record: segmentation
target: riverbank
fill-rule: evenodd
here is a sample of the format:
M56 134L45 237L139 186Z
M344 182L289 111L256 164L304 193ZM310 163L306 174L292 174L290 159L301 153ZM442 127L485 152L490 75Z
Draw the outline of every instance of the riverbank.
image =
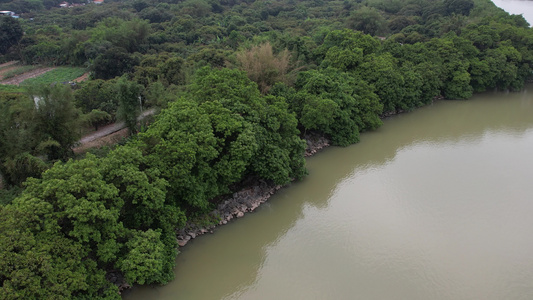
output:
M255 211L258 207L264 203L274 194L284 186L268 184L266 181L259 181L253 183L233 194L229 197L220 201L216 209L210 212L204 220L208 219L213 221L206 225L206 221L201 224L192 222L187 223L185 227L176 231L177 241L180 247L184 247L192 240L202 235L209 233L214 233L214 229L220 226L228 224L234 219L242 218L248 213ZM308 135L304 137L307 142L307 148L304 156L309 157L319 152L330 145L329 140L318 135ZM394 113L384 114L380 118L385 119L391 116L408 112L410 111L398 111ZM430 105L442 99L442 97L435 97Z
M206 214L204 218L188 221L184 227L176 230L176 239L179 247L184 247L191 241L207 233L212 234L216 228L230 223L232 220L244 217L247 213L251 213L264 203L283 186L269 183L263 180L257 180L248 184L242 189L219 201L217 208ZM330 141L326 137L313 133L308 133L303 136L307 146L303 156L308 157L315 155L325 148L330 147ZM119 288L120 292L132 288L119 273L114 272L113 274L108 276ZM400 110L393 112L385 113L380 116L381 120L392 116L408 112L404 110ZM441 96L436 96L430 104L444 98Z
M190 240L207 233L213 233L213 229L219 226L225 225L233 219L240 218L246 214L252 212L265 202L277 191L283 186L270 184L263 180L260 180L235 193L230 197L220 202L216 208L208 214L209 219L218 221L212 222L208 225L202 225L192 222L188 222L184 228L177 230L177 242L180 247L184 247ZM330 145L330 141L326 138L315 134L309 134L304 137L308 144L305 153L306 157L312 156Z
M209 233L213 233L215 228L224 225L228 224L231 220L244 217L246 213L251 213L265 202L283 186L268 183L262 179L248 184L244 188L221 200L215 209L208 213L199 222L198 220L188 221L184 227L176 230L176 238L179 247L184 247L192 240L202 235ZM306 134L304 138L307 144L304 156L309 157L319 152L323 149L330 146L330 141L325 137L314 134ZM121 273L116 270L111 270L106 275L106 279L116 285L119 290L119 294L131 288Z

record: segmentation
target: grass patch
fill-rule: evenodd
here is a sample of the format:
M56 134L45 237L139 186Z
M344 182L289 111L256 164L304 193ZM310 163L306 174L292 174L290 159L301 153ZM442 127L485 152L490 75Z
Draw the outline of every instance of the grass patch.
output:
M26 66L21 66L7 72L3 75L3 80L9 79L27 72L29 72L39 68L41 68L41 66L35 65L24 65Z
M81 76L86 72L86 68L64 67L59 67L55 69L45 73L37 77L28 79L23 82L22 85L46 84L59 83L71 81Z

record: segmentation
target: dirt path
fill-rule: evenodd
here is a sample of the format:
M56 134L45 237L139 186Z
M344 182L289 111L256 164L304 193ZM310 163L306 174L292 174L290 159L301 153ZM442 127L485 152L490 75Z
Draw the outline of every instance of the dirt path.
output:
M20 61L11 61L1 64L0 65L0 69L5 67L13 65L18 63Z
M128 136L128 128L124 128L120 130L103 137L97 138L91 141L85 142L72 150L76 153L83 153L92 148L100 148L104 146L107 146L116 144Z
M112 134L125 128L126 127L124 122L118 122L116 123L110 124L99 128L98 131L96 131L90 134L83 137L79 141L82 147L85 144Z
M0 84L9 85L18 85L27 79L36 77L54 69L56 69L52 67L47 67L49 68L42 68L38 69L28 72L22 74L6 80L0 81Z
M79 141L80 145L74 149L75 152L79 152L88 148L101 146L110 144L117 141L123 137L127 136L127 130L125 130L126 126L124 122L119 122L111 124L99 128L99 130L85 136ZM143 112L138 118L139 121L150 115L152 115L155 113L155 109L148 109Z

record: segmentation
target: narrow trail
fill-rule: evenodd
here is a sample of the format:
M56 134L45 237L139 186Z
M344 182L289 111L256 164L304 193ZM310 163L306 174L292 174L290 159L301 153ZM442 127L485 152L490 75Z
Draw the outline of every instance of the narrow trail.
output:
M126 128L125 122L117 122L112 124L107 125L100 128L96 131L81 138L79 142L81 147L88 143L107 136L114 133ZM138 118L139 121L150 115L152 115L156 112L154 108L143 111Z
M5 67L13 65L18 63L20 61L11 61L1 64L0 65L0 69Z

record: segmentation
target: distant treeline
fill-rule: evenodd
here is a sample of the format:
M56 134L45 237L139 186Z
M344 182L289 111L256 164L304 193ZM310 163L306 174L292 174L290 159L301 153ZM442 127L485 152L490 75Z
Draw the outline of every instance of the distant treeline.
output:
M380 127L383 114L408 111L429 103L436 97L462 100L487 89L520 90L533 71L533 31L521 16L509 16L487 0L247 1L192 0L171 2L138 0L51 10L31 10L20 20L2 18L0 25L10 29L2 59L42 64L88 66L92 79L79 85L30 86L25 93L0 92L0 171L9 190L3 190L0 218L0 299L74 299L119 298L117 287L105 278L109 272L121 272L129 284L164 284L172 279L177 247L175 229L211 210L221 197L232 193L251 178L283 185L306 175L303 136L310 132L328 137L333 144L343 146L358 142L360 132ZM82 125L96 127L116 119L125 120L132 134L127 141L111 149L96 150L75 159L72 149L80 135ZM162 110L149 125L138 126L136 116L148 105Z

